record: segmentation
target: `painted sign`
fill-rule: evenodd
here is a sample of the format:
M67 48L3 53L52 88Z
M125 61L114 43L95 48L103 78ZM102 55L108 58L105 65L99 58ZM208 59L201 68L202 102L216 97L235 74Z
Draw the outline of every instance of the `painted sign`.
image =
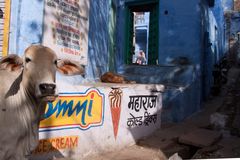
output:
M87 64L88 42L89 18L89 0L45 0L45 8L44 23L44 27L43 44L53 49L57 53L59 58L66 58L79 61L81 64L85 65Z
M37 148L35 149L34 154L38 154L52 152L59 150L69 149L73 149L78 147L79 136L66 136L64 137L58 137L47 139L43 139L39 140L39 143Z
M126 84L122 85L114 84L98 84L88 85L84 84L80 85L70 85L57 81L58 88L61 92L58 99L52 103L49 103L45 111L43 119L40 125L39 139L40 139L38 148L33 152L33 156L31 159L41 160L58 158L63 157L69 158L74 157L87 157L102 152L109 152L120 149L133 144L141 138L148 136L161 126L162 93L156 92L152 92L153 88L154 90L163 91L163 85Z
M101 93L96 89L90 89L83 93L62 93L60 94L58 99L52 103L48 103L48 104L45 111L44 118L41 122L40 125L40 131L65 129L74 128L78 128L84 130L88 129L93 126L98 126L102 125L104 117L104 95Z
M156 111L157 101L158 96L156 95L138 95L134 96L129 96L130 102L129 100L128 107L130 111L130 116L127 121L127 126L130 127L142 126L143 125L148 126L152 123L154 123L154 125L157 121L157 114L152 112ZM142 113L143 111L143 115L141 115Z
M114 134L115 139L117 138L119 123L121 111L121 103L123 94L121 89L117 88L114 88L109 94L110 109L111 111L112 119Z
M8 52L9 41L9 37L10 17L11 1L12 0L0 0L0 34L0 58L4 56L7 56Z

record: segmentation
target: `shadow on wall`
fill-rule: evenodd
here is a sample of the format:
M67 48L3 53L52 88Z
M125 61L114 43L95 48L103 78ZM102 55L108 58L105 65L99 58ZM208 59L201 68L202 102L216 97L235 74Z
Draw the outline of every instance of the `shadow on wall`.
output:
M89 33L88 46L89 48L87 74L87 76L92 76L93 78L98 77L103 73L107 71L108 55L108 15L108 10L109 2L104 0L99 0L95 2L95 0L90 0ZM51 140L51 132L46 132L44 137L47 139L40 140L38 148L33 152L30 158L32 160L40 160L45 159L64 158L64 155L67 157L72 157L75 151L70 149L67 153L62 154L59 149L59 147L56 147ZM38 33L40 27L37 21L31 21L28 25L28 30L32 33ZM44 32L49 32L51 29L53 32L52 38L55 39L60 38L64 39L64 35L60 35L63 37L57 37L56 32L52 26L44 23ZM84 32L87 32L87 26L80 21L79 27L84 27ZM60 15L56 14L54 16L55 20L61 22ZM80 10L84 9L79 6L75 6ZM42 38L42 35L38 35L39 38ZM48 13L45 13L45 16L48 16ZM41 2L44 0L39 0L37 1ZM87 37L82 37L86 40ZM98 9L100 8L107 8L105 9ZM84 3L88 3L85 0Z
M93 78L98 78L104 73L108 70L108 43L109 39L108 34L108 28L109 2L104 0L100 0L96 1L95 0L91 0L90 3L90 13L89 18L90 16L89 23L89 52L88 63L89 61L88 74Z
M144 146L145 149L141 149L142 152L145 152L146 147L147 148L154 149L152 150L158 149L158 151L159 155L154 155L154 158L166 159L166 158L159 145L154 145L154 143L148 143L149 145L142 144L140 143L142 139L151 135L159 129L160 129L161 125L161 117L162 111L159 106L161 106L161 97L157 96L162 93L159 92L157 88L154 87L150 89L151 93L149 95L149 99L146 101L150 102L151 100L151 103L144 103L145 99L144 100L145 97L138 96L136 101L130 99L130 102L128 103L129 115L127 119L127 123L128 129L135 141L137 145L142 146ZM156 110L158 107L157 112L152 112L152 110ZM146 88L147 91L150 88ZM132 101L136 103L131 103ZM154 98L152 97L156 97L156 99Z
M151 92L150 93L146 95L146 93L142 95L133 96L129 96L128 109L128 113L129 113L126 124L127 124L128 128L136 142L140 137L141 137L149 135L150 133L159 128L160 128L161 124L161 120L162 102L162 97L161 95L163 91L158 89L156 86L154 86L150 88L146 87L145 90L149 90Z
M86 69L86 78L95 79L99 77L103 73L107 71L108 67L108 44L109 40L108 33L108 20L109 2L104 0L99 0L97 1L93 0L89 0L90 2L89 17L89 26L83 23L85 22L80 20L77 27L81 28L86 34L88 29L88 63ZM52 34L52 38L56 40L58 39L62 39L62 40L66 39L63 34L58 34L57 36L57 32L55 27L51 27L51 25L45 24L44 25L44 32L48 32L52 30L53 36ZM56 13L54 17L56 21L61 22L62 18L60 14ZM32 30L36 30L36 24L33 22L29 25ZM76 4L77 9L78 9L81 13L83 9L84 8ZM87 36L83 36L82 42L87 40ZM45 12L45 17L47 17L49 13ZM83 1L83 3L87 3L87 1Z
M141 123L139 118L137 117L135 118L135 122L136 122L134 126L128 128L131 133L132 137L135 139L136 145L141 147L145 149L140 151L145 152L146 148L154 151L158 151L158 153L162 153L157 157L161 159L165 159L166 159L171 156L177 152L182 158L187 159L191 158L195 152L195 151L186 146L183 146L176 141L174 136L179 132L184 133L186 129L186 128L181 129L181 126L178 126L179 130L173 130L171 129L171 125L166 127L170 128L168 132L163 132L162 134L160 127L160 123L162 123L162 115L166 113L161 110L157 111L157 112L149 114L145 114L147 112L145 112L143 116L142 115ZM179 112L176 114L180 114L182 113L175 108L175 112ZM156 121L154 121L154 115L158 115ZM192 105L191 97L189 100ZM143 134L145 137L140 138ZM185 97L189 97L188 93ZM155 96L155 93L150 94ZM183 105L179 104L181 108ZM153 130L157 128L160 128L157 130ZM178 97L176 101L179 101ZM189 109L187 106L185 109ZM178 105L177 103L173 105ZM166 157L162 158L162 156ZM176 134L174 133L177 132Z
M172 61L170 66L147 66L149 67L141 66L128 66L125 71L125 76L128 80L135 81L139 83L145 83L162 84L165 86L165 90L163 94L163 113L162 120L165 122L169 121L174 122L178 122L191 115L191 114L200 110L201 101L200 97L201 89L200 83L201 81L199 77L200 76L199 71L200 73L198 66L191 64L186 57L179 57Z

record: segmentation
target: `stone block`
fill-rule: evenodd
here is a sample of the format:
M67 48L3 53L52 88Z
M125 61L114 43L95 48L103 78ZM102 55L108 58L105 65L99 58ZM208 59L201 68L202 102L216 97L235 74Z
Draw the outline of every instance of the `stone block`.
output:
M198 129L195 129L190 132L179 137L179 142L184 144L191 145L197 147L203 148L204 147L210 146L218 140L220 139L221 135L221 133L220 132L204 129L196 128Z
M176 125L172 127L171 127L161 130L161 129L156 131L153 135L154 136L158 137L162 139L176 139L180 136L185 134L192 130L198 128L194 126L195 125L189 124L180 123Z

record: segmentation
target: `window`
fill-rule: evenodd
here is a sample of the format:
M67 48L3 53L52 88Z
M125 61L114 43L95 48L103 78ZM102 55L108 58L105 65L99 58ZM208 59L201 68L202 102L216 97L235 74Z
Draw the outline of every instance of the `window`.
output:
M135 1L130 3L126 3L126 35L125 54L126 52L125 59L125 63L128 64L149 65L153 65L158 64L158 2L154 1L150 1L144 2Z

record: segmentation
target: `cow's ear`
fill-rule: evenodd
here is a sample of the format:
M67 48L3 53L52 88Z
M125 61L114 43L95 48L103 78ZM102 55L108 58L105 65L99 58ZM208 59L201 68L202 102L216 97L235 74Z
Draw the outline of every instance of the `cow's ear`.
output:
M7 56L2 58L0 61L0 68L1 70L16 71L22 69L23 63L23 62L22 58L15 54L11 54Z
M58 60L57 63L57 68L59 72L65 75L84 75L85 72L83 71L85 71L83 66L78 63L78 62L70 60L62 59L63 60Z

